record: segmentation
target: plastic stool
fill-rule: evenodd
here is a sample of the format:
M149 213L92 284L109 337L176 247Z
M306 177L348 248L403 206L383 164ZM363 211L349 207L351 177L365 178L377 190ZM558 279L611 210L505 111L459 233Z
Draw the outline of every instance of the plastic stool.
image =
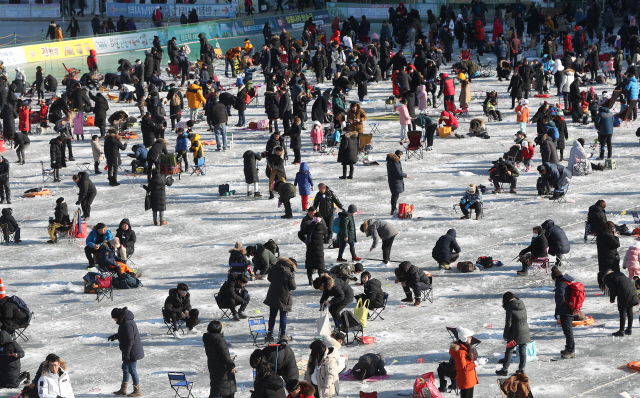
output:
M615 160L613 159L605 159L605 165L606 169L611 170L613 170L617 169L617 165Z

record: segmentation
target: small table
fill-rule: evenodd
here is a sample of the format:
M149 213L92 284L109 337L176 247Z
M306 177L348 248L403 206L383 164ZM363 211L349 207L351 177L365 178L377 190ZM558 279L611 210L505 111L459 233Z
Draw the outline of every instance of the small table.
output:
M129 185L134 186L143 184L142 183L141 178L147 175L143 173L139 173L129 172L130 173L126 173L123 175L127 178L128 184Z
M379 128L379 123L369 123L370 128L371 130L371 134L373 134L380 133Z
M90 171L91 163L75 163L75 164L81 172L82 171Z

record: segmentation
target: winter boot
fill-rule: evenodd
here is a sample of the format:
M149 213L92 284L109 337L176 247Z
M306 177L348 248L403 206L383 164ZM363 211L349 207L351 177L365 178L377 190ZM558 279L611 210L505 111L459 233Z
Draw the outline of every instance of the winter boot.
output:
M445 380L443 381L442 381L440 386L438 390L440 391L438 392L446 393L447 391L447 381Z
M407 292L409 293L406 293L406 298L401 300L401 302L409 303L413 302L413 294L411 292Z
M564 359L569 359L576 358L575 352L566 351L560 355Z
M284 334L280 334L279 341L286 341L288 342L292 340L292 337L290 335Z
M128 382L123 382L122 381L120 390L114 392L113 394L116 395L123 395L123 396L127 395L127 390Z
M420 306L421 302L422 302L421 298L416 298L414 304L414 306Z
M268 332L265 340L267 342L265 343L270 343L274 341L273 332Z
M511 188L510 191L511 194L517 194L517 192L515 188Z
M449 264L442 262L444 263L439 263L439 269L448 270L452 269L451 268Z
M269 199L274 199L275 195L274 197L274 193L273 191L269 191L270 197L269 195Z
M495 370L495 374L499 376L507 376L508 374L508 370L505 369Z
M520 276L527 276L528 274L528 266L525 264L523 264L522 270L518 271L517 270L517 275Z
M481 220L482 218L482 213L478 212L476 214L476 220Z
M259 198L257 197L262 197L261 193L259 192L255 192L254 195L254 197Z
M134 387L134 391L130 394L126 395L129 397L139 397L141 396L140 385L139 383L136 387L136 385L132 386Z
M631 328L627 328L625 331L625 335L632 335L632 330Z
M503 192L501 188L500 187L496 188L493 192L494 194L498 194Z

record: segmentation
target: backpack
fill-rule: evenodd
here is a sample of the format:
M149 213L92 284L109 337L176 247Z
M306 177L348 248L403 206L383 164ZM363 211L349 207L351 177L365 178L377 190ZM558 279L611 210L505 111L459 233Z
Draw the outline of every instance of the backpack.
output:
M10 301L18 307L22 312L26 314L30 314L30 311L26 304L22 299L17 296L11 296Z
M268 240L263 246L266 250L268 250L277 255L278 253L279 255L279 249L277 243L272 239Z
M556 127L546 126L545 127L545 133L551 137L554 141L559 139L559 132L557 128Z
M482 256L477 259L477 262L485 268L489 268L493 267L493 260L491 256Z
M564 300L569 308L574 314L578 314L581 309L585 299L585 293L583 284L579 282L572 282L564 281L570 289L571 293L568 301Z
M102 274L94 272L89 272L83 277L84 283L84 293L89 294L95 294L98 287L98 278L103 276L102 275Z
M332 232L336 234L339 234L341 230L340 225L340 217L338 217L333 220L331 228L332 228Z
M537 180L536 187L537 187L538 195L548 195L552 193L552 189L550 187L548 183L543 186L542 179L540 176Z
M466 273L473 272L474 270L474 264L471 262L458 262L456 266L458 270L462 273Z
M180 106L182 102L178 93L178 91L176 91L173 95L171 99L171 106Z

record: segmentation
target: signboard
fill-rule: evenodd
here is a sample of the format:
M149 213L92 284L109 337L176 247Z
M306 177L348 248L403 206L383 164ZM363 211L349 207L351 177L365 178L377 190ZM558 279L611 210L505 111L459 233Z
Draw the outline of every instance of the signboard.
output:
M59 4L28 4L31 8L31 18L53 18L60 17L60 9Z
M327 2L327 12L331 18L339 17L341 21L351 16L356 16L356 17L364 15L369 19L382 20L389 18L388 10L391 7L397 8L397 4L366 4L364 5L356 3L343 3ZM441 3L437 0L431 0L427 3L405 4L407 10L417 9L421 15L426 15L428 9L430 9L437 14ZM467 0L449 0L450 3L458 1L463 2Z
M90 50L95 48L92 38L85 38L87 39L82 39L57 42L53 42L23 46L24 53L26 57L26 62L37 62L60 59L70 58L80 56L88 56Z
M128 34L93 37L93 43L98 54L145 49L149 49L152 45L154 36L159 34L155 31L143 31L145 32Z
M195 9L199 17L203 17L236 18L237 0L233 0L231 3L219 4L198 4L188 5L176 4L177 5L155 4L115 3L109 2L106 3L107 16L112 17L118 17L122 14L126 18L146 18L150 20L153 13L158 6L162 7L162 13L165 18L169 17L179 19L182 13L188 14L191 10Z
M27 61L24 51L22 47L14 47L10 48L0 49L0 60L4 62L2 63L6 66L21 64L26 63Z
M59 4L0 4L0 18L21 18L25 19L36 18L55 18L60 16L60 8Z

